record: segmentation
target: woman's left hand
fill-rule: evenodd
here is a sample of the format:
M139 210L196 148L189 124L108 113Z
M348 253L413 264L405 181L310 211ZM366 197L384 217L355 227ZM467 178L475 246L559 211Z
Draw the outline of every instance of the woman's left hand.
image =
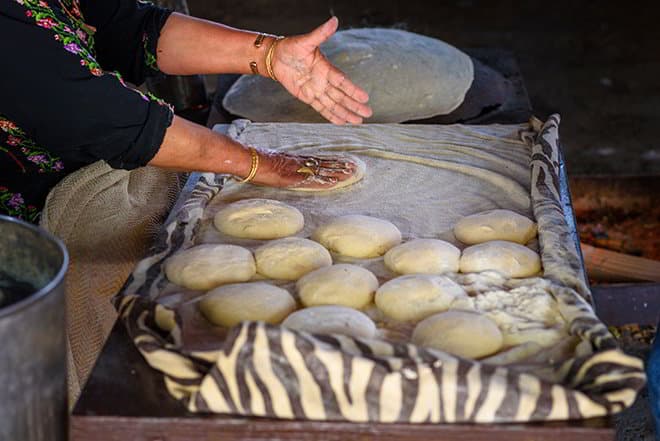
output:
M366 104L369 98L367 93L348 79L345 74L331 64L321 52L319 46L334 34L338 26L338 19L333 17L311 32L303 35L289 37L277 43L273 53L272 68L277 79L290 93L302 101L310 105L325 118L334 124L359 124L366 118L372 115L372 109Z

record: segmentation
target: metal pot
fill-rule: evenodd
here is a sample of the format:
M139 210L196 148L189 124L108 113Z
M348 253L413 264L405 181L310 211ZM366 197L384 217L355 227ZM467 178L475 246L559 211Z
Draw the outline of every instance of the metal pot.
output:
M0 215L0 276L4 301L0 300L0 440L23 441L65 441L67 436L67 424L68 414L67 399L65 302L63 281L68 264L68 254L63 244L56 238L39 228L16 219ZM12 286L22 288L30 285L34 288L23 298L8 298L22 290L8 288L12 280Z

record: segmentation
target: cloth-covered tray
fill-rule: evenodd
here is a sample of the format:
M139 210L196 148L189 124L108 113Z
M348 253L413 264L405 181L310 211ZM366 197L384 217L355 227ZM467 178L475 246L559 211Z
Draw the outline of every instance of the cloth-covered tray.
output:
M420 234L443 238L447 229L461 214L447 208L421 220L417 209L402 217L397 200L429 196L444 202L457 188L434 188L432 176L460 172L461 195L452 206L475 211L498 207L511 208L535 216L539 229L539 249L544 269L543 276L525 281L504 281L492 289L513 293L523 282L554 298L564 331L578 342L569 357L544 358L544 366L504 365L468 360L406 343L405 339L363 340L341 336L313 335L259 322L244 322L223 333L195 323L194 299L203 293L178 290L163 277L162 264L171 254L200 242L226 242L207 227L216 201L231 200L235 191L242 197L278 195L260 188L235 188L221 175L203 174L186 200L178 204L151 254L141 261L114 302L131 338L150 365L163 373L168 391L194 412L210 412L294 419L429 423L475 422L516 422L586 418L616 413L632 403L645 380L642 361L624 354L594 312L577 245L571 236L567 213L572 208L560 190L559 116L551 116L545 124L501 126L444 126L422 127L389 125L335 129L340 135L324 140L332 152L339 150L375 158L369 172L383 171L381 160L394 158L419 167L436 167L430 177L407 173L405 182L393 169L389 180L378 174L385 187L395 180L386 205L407 238ZM291 133L316 133L317 126L264 124L251 131L249 122L235 122L228 133L244 142L259 140L314 149L318 145L291 139ZM411 145L435 144L435 149L416 148L402 154L402 147L370 141L371 147L350 148L351 132L370 131L396 134ZM329 200L350 205L353 198L374 198L367 181L362 188L337 192ZM307 208L306 215L315 213L314 208L331 204L289 195Z

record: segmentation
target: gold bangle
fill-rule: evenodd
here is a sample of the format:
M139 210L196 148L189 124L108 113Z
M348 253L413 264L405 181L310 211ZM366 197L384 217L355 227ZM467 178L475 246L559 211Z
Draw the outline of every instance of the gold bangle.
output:
M257 47L257 49L261 47L263 42L268 35L264 33L259 33L256 38L253 44L256 49ZM250 61L249 64L250 69L252 73L253 74L257 75L259 74L258 65L256 61Z
M286 38L282 36L277 36L269 48L267 53L265 62L267 70L269 77L275 81L278 81L273 70L272 61L275 49L278 43Z
M255 178L259 165L260 159L256 149L250 146L251 162L251 168L249 174L244 179L237 181L240 183L245 183L249 182Z

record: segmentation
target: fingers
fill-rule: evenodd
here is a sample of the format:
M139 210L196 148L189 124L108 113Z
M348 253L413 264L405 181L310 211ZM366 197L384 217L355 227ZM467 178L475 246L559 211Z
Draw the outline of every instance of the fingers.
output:
M327 120L334 124L341 125L348 123L349 121L335 113L331 110L332 108L328 108L321 102L319 98L314 98L309 104L319 113ZM356 122L357 125L360 122ZM361 122L361 119L358 120Z
M334 86L329 85L326 89L325 93L329 99L346 109L352 113L357 115L361 118L369 118L373 113L370 107L353 99Z
M357 102L363 104L368 102L369 98L368 93L354 84L347 78L345 74L338 69L334 67L329 70L327 78L329 83L343 93ZM371 112L369 115L362 115L365 117L371 116Z

